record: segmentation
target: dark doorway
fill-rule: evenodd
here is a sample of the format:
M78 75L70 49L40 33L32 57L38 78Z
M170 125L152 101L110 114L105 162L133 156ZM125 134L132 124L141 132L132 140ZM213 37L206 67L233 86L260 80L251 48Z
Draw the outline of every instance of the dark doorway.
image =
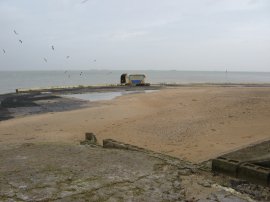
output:
M126 84L126 80L127 74L122 74L120 80L121 85L122 84Z

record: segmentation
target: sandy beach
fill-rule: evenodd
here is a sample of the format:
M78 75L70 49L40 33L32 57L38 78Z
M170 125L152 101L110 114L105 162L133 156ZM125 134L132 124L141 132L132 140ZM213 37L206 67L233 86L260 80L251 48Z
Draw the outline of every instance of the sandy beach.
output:
M85 132L94 132L100 142L106 138L110 138L173 156L196 163L202 162L226 153L252 144L270 139L270 101L270 87L251 87L237 86L233 87L211 86L191 87L173 87L150 93L125 95L109 101L99 101L86 108L69 111L26 116L0 122L0 147L26 143L49 142L78 144L84 137Z

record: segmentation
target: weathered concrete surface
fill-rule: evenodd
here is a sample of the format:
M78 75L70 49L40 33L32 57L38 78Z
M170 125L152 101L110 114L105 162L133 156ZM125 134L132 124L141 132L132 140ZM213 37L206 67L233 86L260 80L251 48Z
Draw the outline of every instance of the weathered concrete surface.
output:
M247 194L251 197L257 200L264 201L270 201L270 188L268 187L262 186L255 184L250 183L244 180L234 179L230 179L228 185L226 185L241 193L243 193Z
M166 160L161 157L150 156L144 153L132 151L97 148L86 146L77 145L35 144L28 143L20 146L0 148L0 201L111 201L182 201L187 200L191 201L200 200L228 201L229 200L248 201L252 200L246 195L238 194L222 189L207 177L189 171L191 165L186 165L181 160L178 164L183 166L178 166L167 163L171 160Z

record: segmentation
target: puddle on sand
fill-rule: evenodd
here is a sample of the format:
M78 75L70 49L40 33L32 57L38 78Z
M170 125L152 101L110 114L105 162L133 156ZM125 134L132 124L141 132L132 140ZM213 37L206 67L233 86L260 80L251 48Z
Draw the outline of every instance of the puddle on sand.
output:
M147 93L155 92L159 90L144 90L142 91L130 91L112 92L95 92L91 93L75 94L61 95L64 97L76 98L78 99L92 101L98 101L111 100L117 97L129 94Z

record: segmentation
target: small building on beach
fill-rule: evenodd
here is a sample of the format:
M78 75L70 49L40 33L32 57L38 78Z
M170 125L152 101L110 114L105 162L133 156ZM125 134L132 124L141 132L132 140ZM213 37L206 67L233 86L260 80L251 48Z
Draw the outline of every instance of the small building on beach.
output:
M131 74L129 75L125 73L126 74L122 74L120 78L120 83L123 85L145 85L145 77L147 77L143 74Z

